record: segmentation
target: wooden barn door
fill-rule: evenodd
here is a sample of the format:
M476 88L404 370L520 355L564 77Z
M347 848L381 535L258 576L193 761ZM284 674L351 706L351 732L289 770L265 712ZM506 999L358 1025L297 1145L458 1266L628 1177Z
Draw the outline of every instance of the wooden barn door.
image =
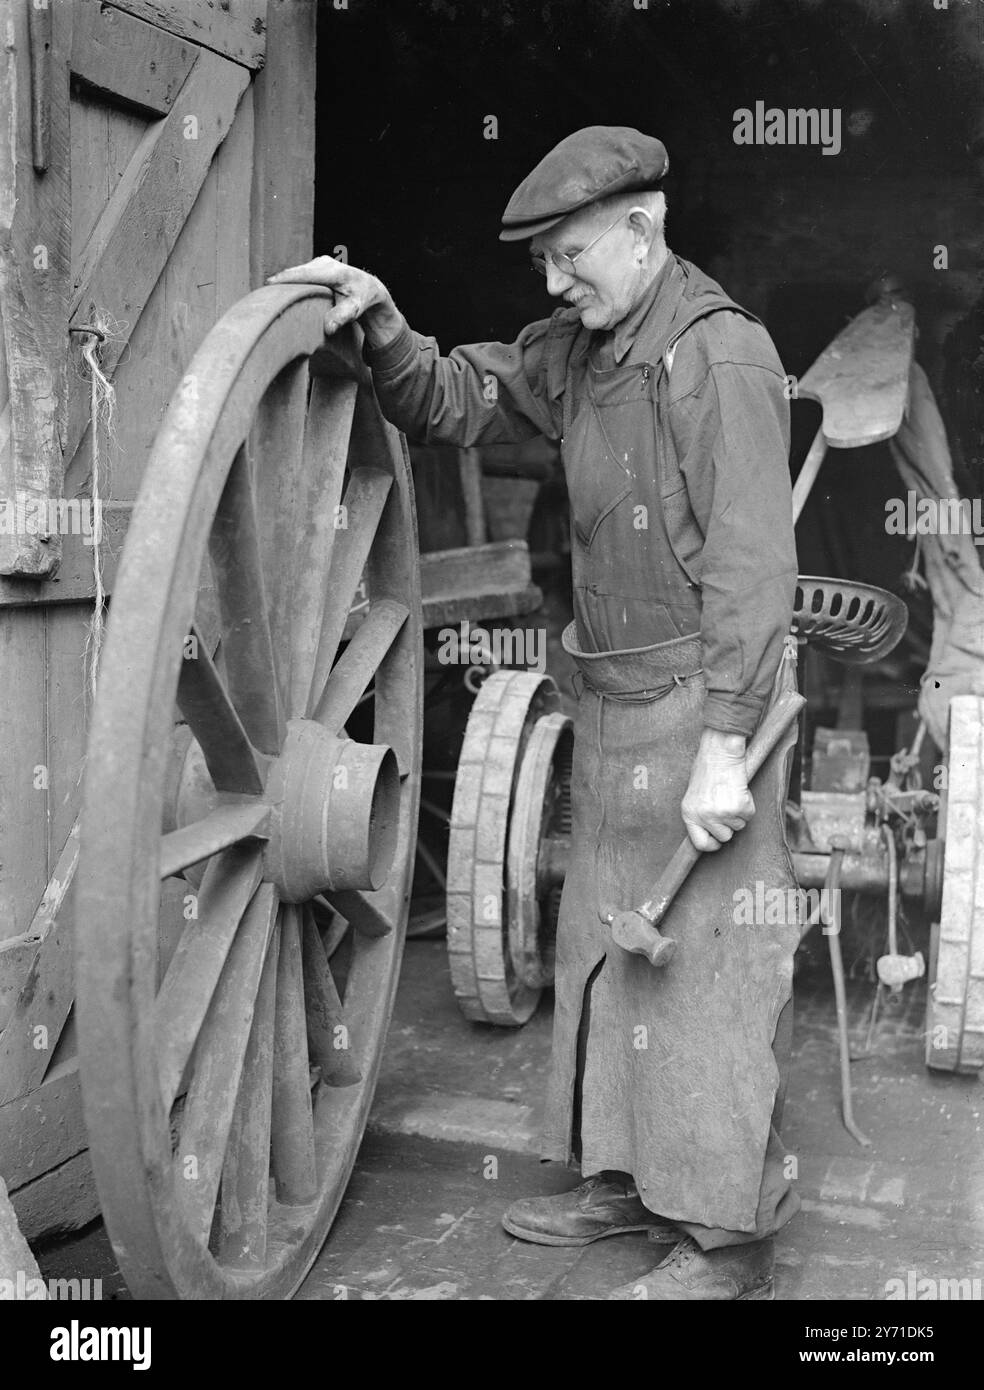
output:
M0 709L0 1168L27 1236L95 1215L81 1117L72 1028L72 889L88 707L87 672L95 577L92 537L93 447L88 370L81 356L89 326L100 329L99 364L115 389L112 424L99 432L98 494L102 505L101 567L109 595L132 501L169 396L202 337L225 310L276 267L309 257L313 196L314 0L0 0L6 70L0 83ZM39 525L44 504L55 526ZM60 497L80 505L56 509Z

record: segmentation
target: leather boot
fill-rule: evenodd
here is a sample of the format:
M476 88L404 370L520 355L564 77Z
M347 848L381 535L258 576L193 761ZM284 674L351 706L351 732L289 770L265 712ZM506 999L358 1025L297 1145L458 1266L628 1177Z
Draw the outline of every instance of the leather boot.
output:
M703 1251L692 1238L686 1237L678 1243L666 1258L650 1273L614 1290L606 1299L616 1301L714 1301L769 1300L774 1299L774 1242L771 1237L755 1242Z
M672 1243L679 1240L679 1233L672 1224L649 1211L640 1200L635 1185L628 1179L617 1179L601 1174L590 1177L571 1191L551 1196L522 1199L512 1204L502 1218L502 1226L512 1236L535 1243L558 1246L582 1246L605 1237L635 1231L647 1231L650 1239L660 1243Z

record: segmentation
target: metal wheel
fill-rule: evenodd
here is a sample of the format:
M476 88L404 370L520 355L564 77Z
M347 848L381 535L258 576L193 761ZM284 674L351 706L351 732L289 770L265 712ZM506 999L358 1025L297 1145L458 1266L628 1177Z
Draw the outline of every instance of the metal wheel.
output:
M560 893L568 862L571 828L570 784L573 749L573 722L567 715L557 712L541 717L531 730L519 772L509 830L507 858L507 897L510 958L520 980L531 989L542 989L553 984L556 927Z
M456 776L448 849L447 894L448 948L452 984L463 1012L470 1020L516 1026L526 1022L536 1008L542 987L525 981L510 950L510 904L507 871L508 846L524 755L541 717L558 711L559 695L552 678L524 671L497 671L481 687L469 717ZM531 979L533 967L543 968L533 944L533 958L527 957L525 973ZM527 944L535 943L536 934L529 922L522 935ZM536 806L536 824L540 824L540 807Z
M938 929L934 923L926 1022L926 1065L934 1070L974 1074L984 1066L984 697L957 696L950 701L949 742L946 790L940 806L940 835L944 842L942 904Z
M208 335L173 397L143 478L116 583L87 755L76 922L79 1036L85 1114L100 1201L123 1273L137 1298L288 1298L320 1250L342 1196L366 1122L396 987L406 919L419 796L422 654L416 525L408 459L400 436L381 419L352 331L325 345L322 326L329 295L311 285L260 289L236 305ZM186 921L173 947L161 930L161 883L184 873ZM371 599L350 642L341 638L364 569ZM322 894L330 905L350 929L322 937L313 906ZM175 701L186 726L174 733Z

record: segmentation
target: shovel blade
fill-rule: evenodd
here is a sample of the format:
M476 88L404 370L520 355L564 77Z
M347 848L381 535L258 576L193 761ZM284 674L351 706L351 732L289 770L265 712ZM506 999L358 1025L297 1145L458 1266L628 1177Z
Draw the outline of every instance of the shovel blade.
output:
M818 401L823 409L822 432L829 447L855 448L892 438L900 427L907 402L909 372L913 353L915 322L913 306L905 301L887 298L859 313L837 336L798 382L797 395Z

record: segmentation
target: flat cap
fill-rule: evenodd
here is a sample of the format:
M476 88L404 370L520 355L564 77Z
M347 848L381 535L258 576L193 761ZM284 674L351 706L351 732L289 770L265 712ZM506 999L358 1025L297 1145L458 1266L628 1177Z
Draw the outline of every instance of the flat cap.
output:
M514 191L503 214L500 240L509 241L533 237L578 210L613 194L653 188L665 174L670 164L663 142L633 128L614 126L590 126L574 132L554 147Z

